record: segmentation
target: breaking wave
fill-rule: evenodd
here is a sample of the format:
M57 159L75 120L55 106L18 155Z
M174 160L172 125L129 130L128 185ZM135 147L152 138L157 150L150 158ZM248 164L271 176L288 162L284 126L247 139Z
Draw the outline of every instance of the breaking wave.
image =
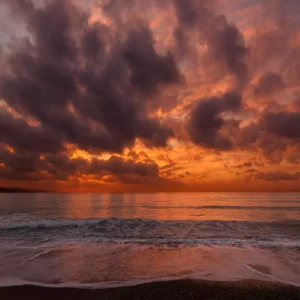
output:
M221 245L271 247L300 247L300 221L270 222L238 221L166 221L143 219L133 219L111 218L78 220L68 219L47 219L36 217L32 215L20 214L0 217L0 237L5 238L18 238L51 240L85 242L96 242L149 244L170 245Z

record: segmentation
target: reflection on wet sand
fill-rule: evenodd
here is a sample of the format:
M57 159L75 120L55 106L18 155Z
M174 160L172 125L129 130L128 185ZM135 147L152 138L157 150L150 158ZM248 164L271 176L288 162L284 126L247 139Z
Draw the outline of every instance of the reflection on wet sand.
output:
M28 281L48 283L70 282L84 284L101 284L106 287L111 284L120 285L127 283L137 283L145 281L154 281L168 279L190 278L226 281L245 279L268 280L297 285L300 284L300 266L291 270L287 261L279 258L284 251L277 251L273 253L266 249L257 250L231 247L210 247L206 246L196 247L175 247L139 245L97 244L80 245L64 244L38 250L41 254L37 255L35 250L27 253L27 262L23 264L18 263L18 268L6 268L6 274L0 273L0 277L5 276L15 277L17 275ZM2 262L4 267L6 262Z

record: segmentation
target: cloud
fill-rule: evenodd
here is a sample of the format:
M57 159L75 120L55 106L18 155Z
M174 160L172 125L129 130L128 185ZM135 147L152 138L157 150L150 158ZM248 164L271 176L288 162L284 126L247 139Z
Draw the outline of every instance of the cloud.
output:
M252 162L245 162L245 163L234 166L234 168L239 168L239 169L243 168L248 167L248 168L253 166ZM226 169L228 167L227 163L226 165Z
M81 157L75 158L70 158L65 154L45 154L42 158L39 154L35 154L31 152L24 153L12 152L7 149L3 149L0 153L0 163L3 165L0 169L0 177L4 178L28 180L35 179L42 173L40 180L47 179L67 181L70 176L79 178L87 176L91 176L101 180L103 176L108 175L116 176L133 175L137 178L142 177L156 178L157 182L162 179L159 176L159 168L155 162L135 162L132 160L126 160L120 157L112 156L108 160L103 160L95 158L91 160L86 160Z
M233 144L229 137L224 137L220 131L226 125L226 121L222 118L221 113L226 112L233 112L239 110L241 103L241 95L235 92L231 92L219 97L215 97L199 100L195 107L192 110L188 119L187 128L188 132L193 143L200 146L208 148L213 148L219 150L228 150L233 148Z
M33 40L9 54L6 61L9 72L1 74L0 97L20 113L24 112L40 122L41 126L61 138L56 144L60 145L68 143L89 151L101 151L120 152L127 146L133 145L137 137L143 140L151 147L164 147L173 133L171 129L161 124L158 119L147 117L146 104L154 93L162 86L179 83L181 76L171 54L158 54L155 49L151 31L146 24L140 24L133 30L124 30L121 42L115 35L113 29L103 24L92 24L88 22L89 16L71 1L61 0L53 0L38 8L29 1L11 3L24 12L23 18L27 25Z
M258 82L254 87L253 92L254 96L259 97L266 97L275 95L275 93L278 93L284 89L285 85L280 75L273 72L266 72L259 78Z
M206 60L206 67L209 68L213 65L219 65L217 72L221 74L224 68L231 74L235 76L237 83L235 87L241 89L245 87L248 81L248 70L245 59L249 51L245 44L243 35L235 25L228 22L225 16L216 14L213 9L214 5L214 1L208 0L203 1L183 0L174 0L176 14L179 25L174 32L178 47L183 50L185 49L187 55L191 55L186 44L202 44L208 48L205 54ZM199 32L198 39L194 40L189 43L189 34L191 30Z
M59 133L57 134L48 128L44 126L39 126L37 127L28 125L28 123L20 118L16 118L10 115L7 111L3 110L4 111L0 111L0 133L1 131L0 143L8 144L15 149L34 152L43 153L53 152L56 153L62 150L64 147L60 139Z
M123 0L91 1L80 3L76 0L19 0L1 1L2 24L6 36L0 40L0 173L5 183L9 180L47 181L61 181L58 185L66 187L77 180L78 185L100 181L109 185L135 184L157 186L180 184L176 180L191 173L193 182L202 180L192 158L201 156L201 173L208 174L227 163L228 173L220 171L220 180L228 183L234 172L228 168L240 168L253 182L270 176L276 163L284 170L294 166L289 175L296 176L299 142L299 79L299 1L291 1L288 5L280 0L266 0L240 7L228 2L225 6L215 0L171 0L161 1ZM253 165L265 169L264 173L254 172ZM208 186L213 177L206 177Z
M297 149L296 147L296 153L289 154L286 159L287 159L288 162L292 164L300 164L300 156L299 152L300 148Z
M252 167L253 163L252 165L252 162L245 162L243 165L243 166L248 167Z
M282 137L291 139L296 141L300 141L300 113L296 112L279 112L277 113L266 113L263 117L261 121L261 125L265 130L274 135Z
M247 126L240 127L238 131L232 137L232 139L239 148L247 151L251 151L258 154L267 159L270 164L279 163L284 159L288 159L290 156L294 148L298 146L300 141L299 129L300 119L300 115L298 112L284 111L270 112L264 111L260 114L257 114L257 121L249 123Z
M97 159L93 159L87 169L87 174L95 174L99 173L99 171L103 170L115 175L132 174L140 176L144 176L155 177L158 175L158 166L154 163L137 163L131 160L125 161L121 158L116 156L112 156L109 160L105 161Z
M199 1L189 0L183 1L185 0L174 0L175 12L179 23L185 26L190 28L195 27L200 24L204 26L205 21L211 20L214 16L212 10L211 12L213 1L209 0Z
M160 84L167 84L178 83L180 80L180 76L175 62L171 54L169 52L166 56L158 55L155 51L153 37L150 30L142 27L141 29L129 31L128 37L123 47L122 51L126 61L129 66L131 71L130 78L131 84L147 94L153 93Z
M270 181L298 181L300 178L300 172L294 173L294 174L277 171L277 172L258 173L255 177L259 180Z
M6 169L12 172L12 173L21 174L30 173L35 171L39 168L38 167L40 156L39 154L30 152L24 153L20 153L12 152L7 149L1 149L0 152L0 162L4 164Z

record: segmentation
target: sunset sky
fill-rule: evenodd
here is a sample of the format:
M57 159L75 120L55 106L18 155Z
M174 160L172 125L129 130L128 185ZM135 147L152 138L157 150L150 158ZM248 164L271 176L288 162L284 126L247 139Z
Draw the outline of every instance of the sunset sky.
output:
M108 192L138 191L142 192L163 191L300 191L300 0L72 0L0 0L0 186L42 189L51 191Z

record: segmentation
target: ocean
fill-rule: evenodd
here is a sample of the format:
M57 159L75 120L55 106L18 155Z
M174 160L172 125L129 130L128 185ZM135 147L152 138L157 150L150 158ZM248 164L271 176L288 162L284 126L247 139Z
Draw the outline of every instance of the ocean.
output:
M252 279L285 283L300 287L300 193L166 193L132 194L97 194L21 193L19 194L0 194L0 286L31 284L44 286L98 288L125 286L147 282L188 278L218 281L239 281L245 279Z

